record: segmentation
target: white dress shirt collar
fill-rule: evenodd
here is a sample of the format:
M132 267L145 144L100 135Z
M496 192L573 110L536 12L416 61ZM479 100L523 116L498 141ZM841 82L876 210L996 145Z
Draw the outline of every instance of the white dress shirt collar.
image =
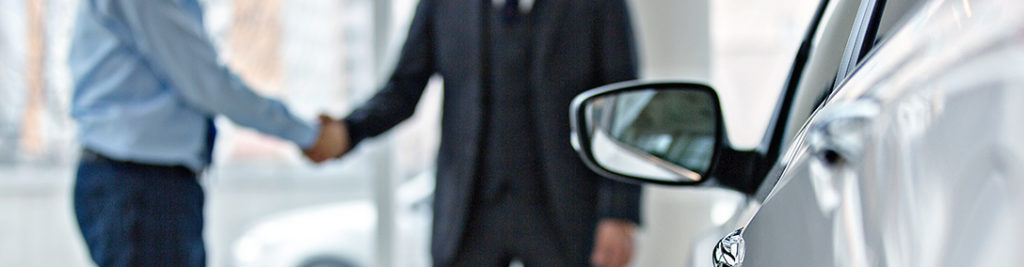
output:
M529 13L531 10L535 2L535 0L519 0L520 5L519 6L521 12L524 13ZM492 0L493 5L497 8L501 8L505 4L506 0Z

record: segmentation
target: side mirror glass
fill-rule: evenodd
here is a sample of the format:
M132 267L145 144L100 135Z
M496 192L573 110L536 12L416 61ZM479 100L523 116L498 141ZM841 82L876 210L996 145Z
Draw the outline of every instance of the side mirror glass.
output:
M591 168L607 177L663 184L692 184L704 181L712 166L722 138L722 120L717 96L711 88L703 85L687 83L655 83L645 84L627 83L606 86L589 91L577 97L573 106L573 145Z

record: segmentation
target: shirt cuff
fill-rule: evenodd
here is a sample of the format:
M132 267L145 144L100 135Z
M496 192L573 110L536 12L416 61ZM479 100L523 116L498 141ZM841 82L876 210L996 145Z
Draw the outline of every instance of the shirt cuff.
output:
M286 132L284 132L282 137L293 142L302 149L305 150L311 149L316 143L318 141L322 126L319 121L313 122L299 120L294 127L290 127Z

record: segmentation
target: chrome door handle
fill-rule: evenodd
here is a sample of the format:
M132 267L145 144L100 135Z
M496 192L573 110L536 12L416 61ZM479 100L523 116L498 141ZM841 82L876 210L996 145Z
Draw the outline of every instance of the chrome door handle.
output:
M839 105L823 111L822 115L810 127L807 138L808 146L813 155L824 162L831 165L849 163L854 163L862 157L865 134L869 131L870 123L879 113L879 104L873 100L865 99Z

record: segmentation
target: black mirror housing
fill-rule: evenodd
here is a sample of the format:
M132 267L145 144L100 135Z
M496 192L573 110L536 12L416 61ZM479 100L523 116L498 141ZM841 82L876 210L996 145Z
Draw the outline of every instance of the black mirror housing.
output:
M671 185L696 185L709 181L721 156L734 154L727 140L718 96L712 88L703 84L683 82L645 82L631 81L607 85L584 92L575 98L571 106L572 144L588 167L605 177L622 181Z

